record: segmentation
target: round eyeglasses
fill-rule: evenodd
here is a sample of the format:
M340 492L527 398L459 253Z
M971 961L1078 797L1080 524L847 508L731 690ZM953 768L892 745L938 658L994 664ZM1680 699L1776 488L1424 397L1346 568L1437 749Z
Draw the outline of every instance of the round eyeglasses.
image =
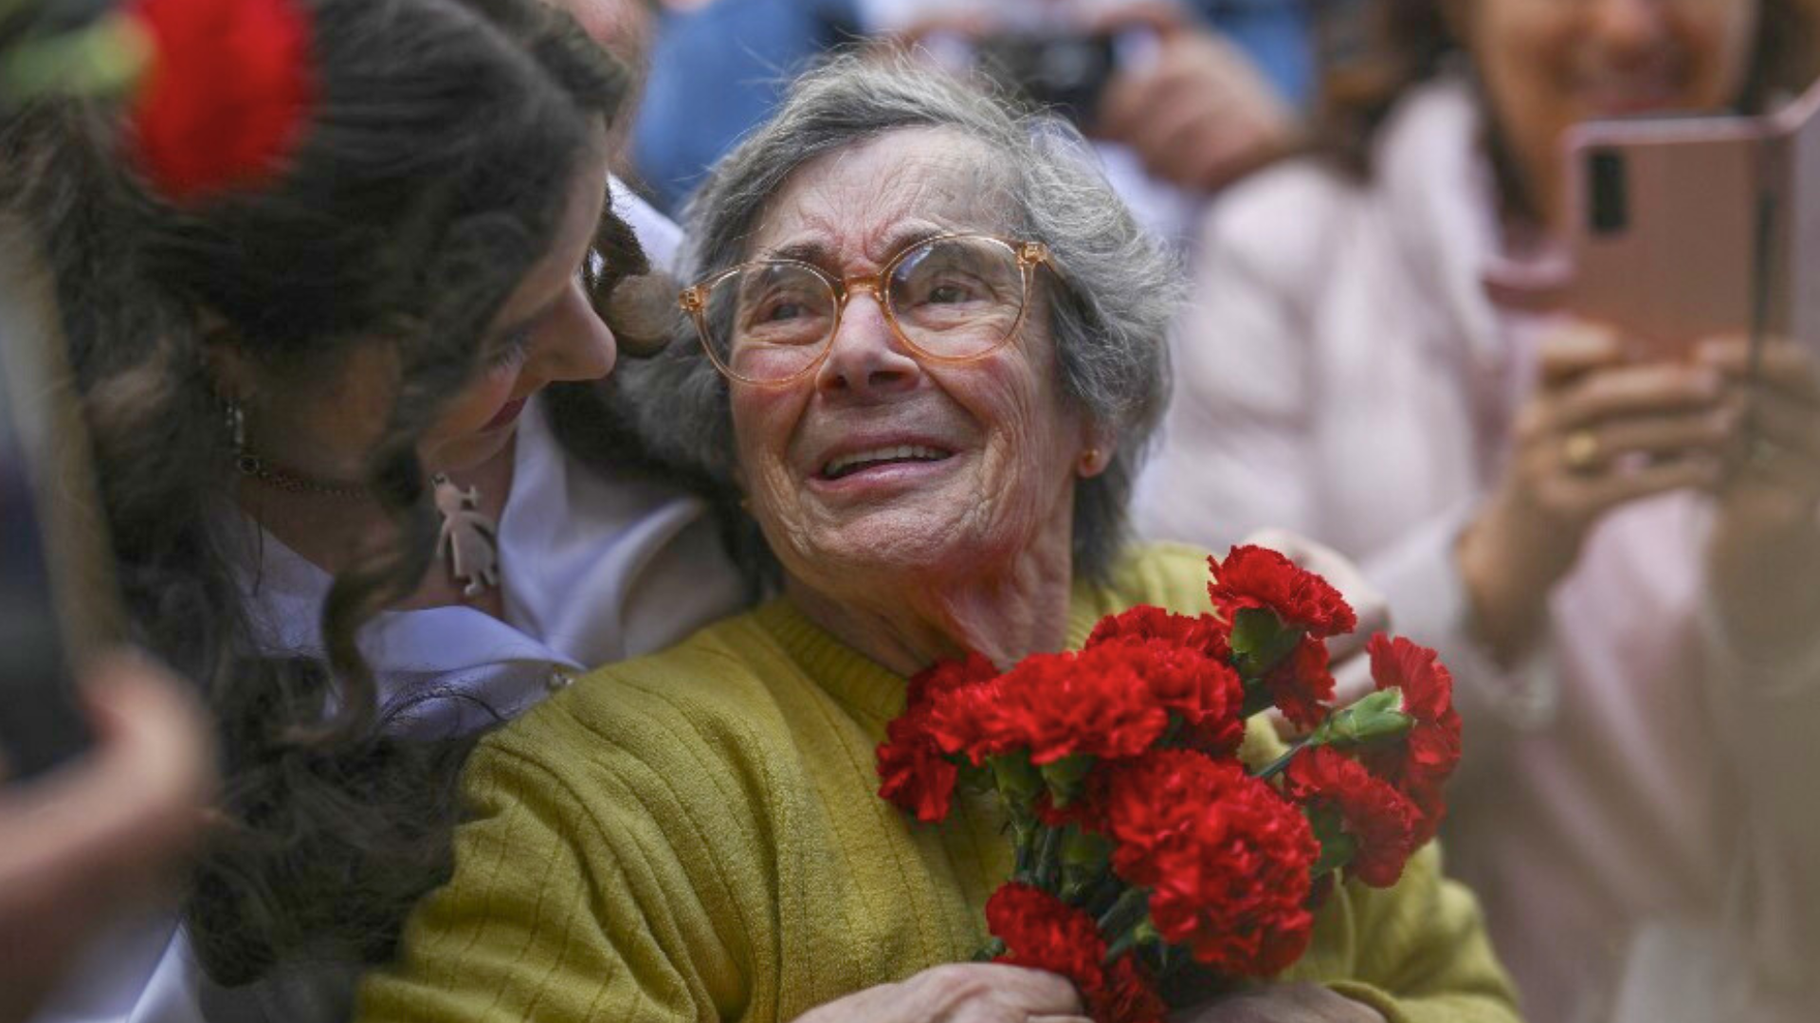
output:
M890 258L877 274L839 279L814 264L792 259L759 260L735 266L682 291L678 304L692 317L707 355L727 378L750 384L775 385L792 382L812 372L826 356L848 299L858 291L871 291L895 335L922 359L953 364L983 358L1009 341L1023 324L1035 268L1051 261L1045 244L978 234L952 234L933 237L908 246Z

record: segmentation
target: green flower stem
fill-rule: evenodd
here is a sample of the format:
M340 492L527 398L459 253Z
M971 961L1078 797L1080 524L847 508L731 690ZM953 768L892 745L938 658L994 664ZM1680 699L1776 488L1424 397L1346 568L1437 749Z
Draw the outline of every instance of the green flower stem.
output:
M1037 885L1046 891L1055 892L1059 886L1063 832L1063 828L1043 826L1039 828L1040 836L1034 872Z
M1146 916L1128 931L1109 944L1107 953L1102 961L1102 965L1110 965L1123 956L1144 945L1157 944L1160 937Z
M1128 950L1138 940L1135 936L1140 928L1148 919L1148 901L1149 893L1146 889L1134 887L1126 890L1109 910L1098 919L1098 927L1102 936L1107 938L1110 947L1105 961L1110 963L1118 957L1111 951L1117 948L1119 955Z
M1091 883L1083 886L1085 893L1084 897L1073 899L1063 898L1071 904L1080 906L1097 920L1108 912L1113 907L1124 890L1123 882L1108 871L1103 873Z
M1312 736L1295 742L1280 756L1265 766L1256 773L1255 777L1267 781L1275 777L1286 769L1300 752L1312 744Z
M1029 881L1035 868L1036 850L1035 835L1036 829L1034 823L1014 817L1011 823L1014 834L1014 873L1019 881Z

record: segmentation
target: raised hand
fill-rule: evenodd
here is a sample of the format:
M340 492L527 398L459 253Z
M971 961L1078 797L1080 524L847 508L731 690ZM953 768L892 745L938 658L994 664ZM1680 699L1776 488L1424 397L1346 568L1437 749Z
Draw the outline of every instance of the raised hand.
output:
M1562 332L1543 344L1538 389L1516 414L1510 459L1495 490L1462 536L1456 555L1482 640L1504 661L1518 660L1537 632L1550 590L1574 566L1587 531L1608 513L1631 502L1684 488L1715 488L1725 477L1725 458L1738 436L1743 407L1716 367L1697 363L1626 363L1619 340L1608 332L1582 327Z

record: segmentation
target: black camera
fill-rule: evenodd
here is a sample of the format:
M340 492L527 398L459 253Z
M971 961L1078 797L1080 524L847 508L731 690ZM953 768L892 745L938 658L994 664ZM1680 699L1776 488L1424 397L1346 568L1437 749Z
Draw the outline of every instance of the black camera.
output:
M1016 32L983 36L974 42L975 67L998 84L1032 104L1049 109L1081 126L1090 125L1097 111L1103 91L1119 65L1115 34L1076 34L1030 32Z

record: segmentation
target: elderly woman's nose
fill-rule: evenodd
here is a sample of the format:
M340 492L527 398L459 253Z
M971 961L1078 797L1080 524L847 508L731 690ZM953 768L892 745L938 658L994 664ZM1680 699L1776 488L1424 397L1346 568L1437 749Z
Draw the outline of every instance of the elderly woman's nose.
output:
M536 346L536 365L531 367L550 381L576 381L601 379L611 372L617 360L617 343L614 335L576 283L571 285L554 312L541 343Z
M850 297L830 344L830 349L817 375L817 387L823 391L857 393L886 391L913 387L920 373L920 366L898 338L886 318L880 300L870 292L859 292Z

